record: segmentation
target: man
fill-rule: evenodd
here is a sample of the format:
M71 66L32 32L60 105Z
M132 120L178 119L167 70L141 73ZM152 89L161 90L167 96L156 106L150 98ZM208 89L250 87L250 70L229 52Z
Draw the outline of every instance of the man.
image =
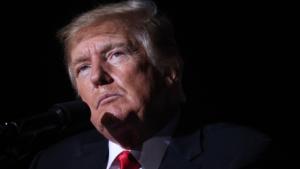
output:
M59 33L65 47L65 57L71 81L80 98L87 103L91 111L91 121L97 131L89 131L64 141L39 154L32 164L32 168L43 169L77 169L81 168L94 169L131 169L135 168L152 169L220 169L254 168L258 166L269 141L267 137L250 129L224 124L218 124L203 126L197 130L186 132L180 120L181 111L179 106L186 100L181 86L182 62L176 46L171 25L167 18L158 12L154 3L147 1L126 1L118 3L100 6L83 14L74 20Z

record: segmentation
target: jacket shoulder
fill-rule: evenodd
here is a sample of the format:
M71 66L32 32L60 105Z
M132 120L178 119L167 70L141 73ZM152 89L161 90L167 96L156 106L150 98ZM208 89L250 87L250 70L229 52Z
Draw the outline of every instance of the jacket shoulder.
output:
M103 153L107 151L107 141L100 133L95 130L89 130L70 137L65 139L54 145L38 153L33 161L31 165L31 169L40 168L38 169L63 168L77 168L80 161L82 161L82 157L88 155L92 155L99 152L93 150L97 149ZM78 165L76 166L70 166L72 165Z
M262 163L268 149L271 143L271 139L265 134L253 128L231 124L221 123L208 125L203 128L203 151L205 155L207 163L229 166L241 166L239 167L262 165L257 163Z

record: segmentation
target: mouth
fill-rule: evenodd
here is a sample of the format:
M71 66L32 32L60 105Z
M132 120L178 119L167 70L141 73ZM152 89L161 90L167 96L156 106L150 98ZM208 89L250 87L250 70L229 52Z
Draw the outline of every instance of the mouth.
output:
M113 101L122 96L121 94L116 93L113 93L109 94L105 94L100 97L97 103L97 109L102 106Z

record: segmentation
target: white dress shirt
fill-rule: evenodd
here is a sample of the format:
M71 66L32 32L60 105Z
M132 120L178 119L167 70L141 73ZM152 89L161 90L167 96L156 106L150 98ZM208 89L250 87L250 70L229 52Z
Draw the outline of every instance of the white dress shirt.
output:
M141 151L133 150L126 150L131 152L132 154L141 165L141 169L158 169L165 153L168 146L170 142L171 136L173 132L179 118L179 113L177 113L175 117L168 123L168 125L159 132L153 137L145 141L142 146ZM115 158L123 151L127 149L122 148L120 145L113 142L109 141L109 157L107 167L106 169L119 169L119 163L117 159Z

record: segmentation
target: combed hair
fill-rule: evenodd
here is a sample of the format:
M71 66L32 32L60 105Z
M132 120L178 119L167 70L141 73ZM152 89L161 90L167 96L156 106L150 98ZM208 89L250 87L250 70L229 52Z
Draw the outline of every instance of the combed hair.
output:
M157 10L155 3L149 0L145 1L139 0L130 0L122 2L102 5L98 6L94 9L87 12L73 19L71 23L58 32L58 36L65 48L65 62L69 68L69 48L76 35L85 28L101 25L105 21L112 19L114 19L120 22L126 26L128 30L138 43L143 46L152 64L163 74L171 69L175 70L178 80L181 80L182 70L183 63L178 51L174 35L173 26L167 18ZM74 86L74 80L69 70L70 78Z

